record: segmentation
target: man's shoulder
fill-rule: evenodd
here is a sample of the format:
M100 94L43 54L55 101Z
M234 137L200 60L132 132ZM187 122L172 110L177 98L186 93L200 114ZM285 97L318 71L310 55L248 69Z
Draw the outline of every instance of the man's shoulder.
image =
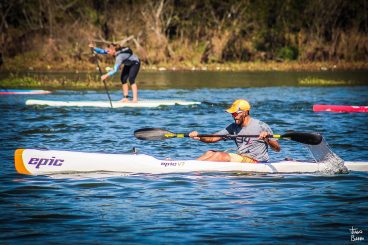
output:
M251 119L248 124L249 125L258 125L263 122L258 119L251 117Z
M271 133L272 133L272 130L270 126L266 123L260 120L256 119L254 121L253 127L260 129L262 130L260 131L267 131Z
M269 128L270 126L266 123L258 119L256 119L252 118L251 124L255 125L253 126L258 126L263 127L261 128L267 127Z
M233 132L237 129L238 125L236 123L232 123L228 125L228 127L227 125L225 129L229 132Z
M238 126L236 123L232 123L230 124L225 128L234 128Z

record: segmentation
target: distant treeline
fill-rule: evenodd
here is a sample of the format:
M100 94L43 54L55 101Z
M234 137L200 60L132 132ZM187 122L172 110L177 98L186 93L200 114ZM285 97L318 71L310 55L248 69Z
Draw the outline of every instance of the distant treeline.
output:
M118 42L131 47L146 64L188 63L195 64L277 60L275 61L296 60L304 62L317 61L368 61L368 0L225 0L120 0L13 0L0 2L1 13L0 26L1 52L5 59L16 59L20 62L67 63L71 65L85 63L89 58L88 43L92 41L101 46L108 42Z

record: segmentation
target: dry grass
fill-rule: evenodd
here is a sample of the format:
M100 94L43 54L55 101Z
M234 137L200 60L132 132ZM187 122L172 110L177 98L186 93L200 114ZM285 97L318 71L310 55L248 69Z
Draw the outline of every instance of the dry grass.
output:
M166 62L162 62L155 64L143 64L141 67L142 70L156 71L163 70L198 70L221 71L316 71L339 70L355 70L368 69L368 62L309 62L289 61L285 62L267 61L263 62L259 61L249 62L233 63L229 62L225 63L212 63L204 64L199 61L199 56L191 56L189 52L176 52L178 57ZM71 60L65 58L63 62L50 62L48 59L43 61L36 58L38 56L34 53L28 53L21 56L17 56L10 60L6 60L2 67L3 71L30 71L55 72L59 71L70 72L92 72L96 71L96 65L90 60L88 60L89 55L86 54L86 58L82 60ZM113 60L105 59L100 61L100 66L103 68L113 65Z
M311 77L307 77L309 78L305 78L298 81L299 84L305 86L344 86L352 84L352 82L351 81L339 80L328 80L319 78Z
M88 73L81 79L69 79L65 77L57 78L51 78L46 75L38 75L20 76L12 74L9 78L0 81L0 87L5 88L23 88L46 89L52 90L57 89L62 89L81 90L90 89L95 90L104 89L103 83L99 80L97 76ZM107 83L108 87L117 89L118 85L108 80Z

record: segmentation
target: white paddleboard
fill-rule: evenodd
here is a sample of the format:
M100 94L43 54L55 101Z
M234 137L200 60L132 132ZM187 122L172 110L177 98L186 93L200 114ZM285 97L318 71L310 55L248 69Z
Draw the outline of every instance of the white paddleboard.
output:
M108 101L64 101L42 100L35 100L31 99L26 101L26 105L42 105L46 106L65 107L111 107L110 102ZM136 103L130 102L123 103L125 102L113 101L112 104L113 108L130 107L157 107L162 106L185 105L194 105L202 103L200 102L191 101L169 100L141 100Z

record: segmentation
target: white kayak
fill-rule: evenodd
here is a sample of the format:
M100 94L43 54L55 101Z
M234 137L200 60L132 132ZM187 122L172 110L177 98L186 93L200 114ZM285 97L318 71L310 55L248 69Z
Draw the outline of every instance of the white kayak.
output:
M109 100L105 101L65 101L43 100L37 100L31 99L26 101L26 105L41 105L45 106L66 107L111 107ZM125 103L117 101L112 102L112 108L133 107L157 107L162 106L185 105L192 105L201 104L201 102L192 101L170 100L141 100L136 103L129 102Z
M161 174L170 173L205 172L249 172L272 173L311 173L323 171L325 168L323 163L296 161L281 161L255 164L249 163L223 162L214 162L191 160L160 160L148 155L142 154L116 154L94 153L67 151L24 149L17 149L15 152L15 167L18 173L32 175L86 172L113 172L136 173ZM368 162L345 162L345 166L352 171L368 171Z

